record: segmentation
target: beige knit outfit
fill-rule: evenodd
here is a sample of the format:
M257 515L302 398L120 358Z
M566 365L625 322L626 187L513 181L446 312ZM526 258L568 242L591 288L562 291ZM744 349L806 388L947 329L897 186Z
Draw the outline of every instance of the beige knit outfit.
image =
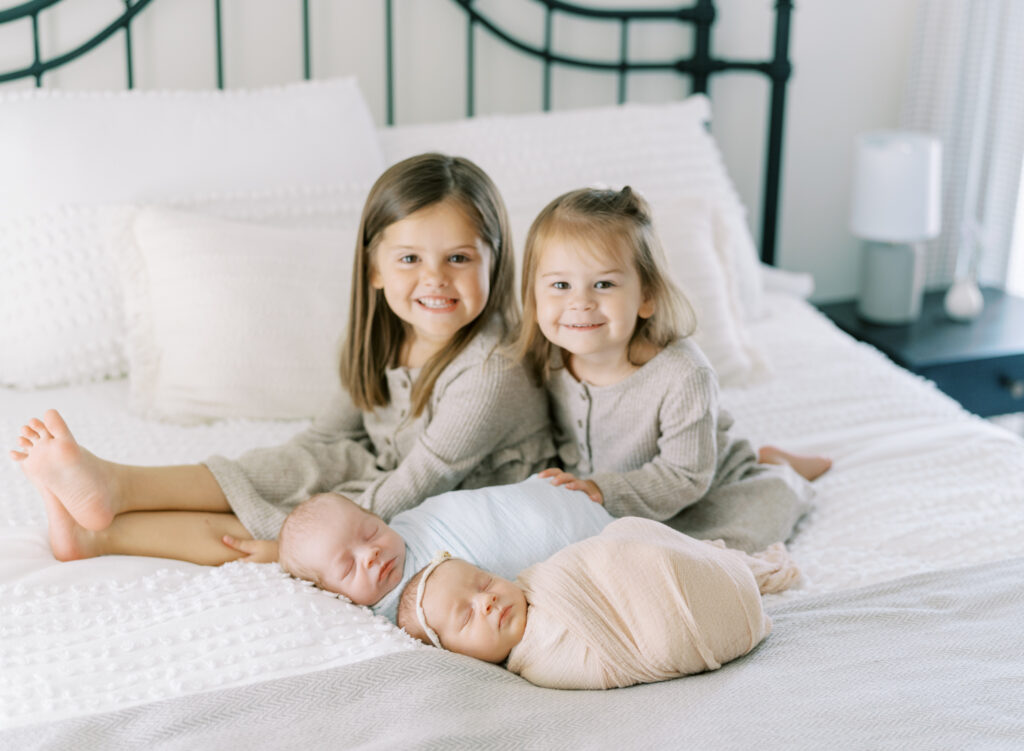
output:
M347 392L341 388L327 410L307 429L282 446L252 450L233 461L215 455L205 461L223 490L233 510L248 531L258 539L275 539L285 517L299 502L320 491L343 492L385 519L430 497L457 488L473 488L518 482L552 463L554 454L545 394L531 384L523 368L494 350L500 340L500 327L492 324L479 334L439 376L424 412L417 419L409 419L411 390L417 371L401 367L386 371L391 402L366 414L353 405Z
M723 539L731 547L753 552L788 538L801 517L810 509L813 491L808 483L788 466L761 465L748 441L732 436L733 418L719 407L718 378L699 347L684 338L669 345L625 380L609 386L597 387L576 380L566 368L557 366L549 383L558 452L562 467L578 476L593 480L602 491L606 508L614 517L637 516L664 521L675 529L703 539Z

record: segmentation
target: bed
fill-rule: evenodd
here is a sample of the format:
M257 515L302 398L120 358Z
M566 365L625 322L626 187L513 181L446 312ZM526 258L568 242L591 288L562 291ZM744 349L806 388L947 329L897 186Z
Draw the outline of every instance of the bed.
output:
M464 153L490 172L507 198L516 240L548 197L581 184L633 184L650 200L674 271L699 312L698 338L722 379L724 402L751 441L830 455L835 466L817 482L816 506L788 543L804 574L800 587L766 599L775 632L753 652L713 673L607 692L561 692L537 688L497 667L425 647L367 610L284 574L276 564L233 563L215 569L162 559L113 556L58 564L49 551L43 504L12 461L0 465L0 747L7 748L753 748L1010 748L1024 743L1024 439L966 412L936 388L841 332L807 302L807 279L772 268L791 3L777 2L773 55L763 62L722 61L709 53L714 4L703 0L644 21L692 25L698 36L687 58L666 63L694 81L693 94L678 101L633 103L395 126L390 64L382 118L372 115L359 82L344 77L247 90L94 93L0 89L0 225L0 431L12 445L22 422L52 406L61 409L79 441L103 457L139 464L182 463L284 441L303 427L331 385L334 352L347 308L348 252L365 189L384 165L427 149ZM758 242L710 130L707 74L738 69L767 75L770 85L764 206ZM530 47L492 20L485 3L458 2L472 39L487 33ZM132 84L130 25L151 3L134 0L96 38L128 39L128 82ZM46 76L60 66L36 47L34 62L0 73L0 81ZM618 59L582 60L538 46L551 64L604 66L616 78L627 66ZM56 3L30 2L0 13L0 22L27 24ZM593 12L623 30L645 13L602 8ZM573 13L577 5L545 1L542 13ZM386 1L383 23L390 32L395 8Z

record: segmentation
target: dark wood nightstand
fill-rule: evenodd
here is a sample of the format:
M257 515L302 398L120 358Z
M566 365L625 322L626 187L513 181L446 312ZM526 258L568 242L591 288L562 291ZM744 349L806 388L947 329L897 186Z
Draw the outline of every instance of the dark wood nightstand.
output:
M984 417L1024 411L1024 299L996 289L984 288L985 308L978 318L968 323L954 322L947 317L943 308L944 290L925 294L920 318L912 324L893 326L871 324L857 317L855 300L819 305L819 309L847 333L878 348L900 366L934 381L939 388L960 402L965 408Z

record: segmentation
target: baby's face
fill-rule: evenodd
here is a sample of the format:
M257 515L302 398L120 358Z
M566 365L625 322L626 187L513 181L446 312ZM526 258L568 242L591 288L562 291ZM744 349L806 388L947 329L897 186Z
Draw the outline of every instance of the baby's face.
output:
M405 560L405 541L379 518L369 513L346 498L344 503L331 504L325 512L324 524L304 542L302 556L317 574L318 584L324 589L344 595L357 605L374 605L402 580Z
M439 565L427 579L423 601L424 614L428 625L435 630L443 647L448 650L495 663L504 661L513 647L521 641L527 620L527 603L522 589L510 581L497 577L461 559L452 559Z

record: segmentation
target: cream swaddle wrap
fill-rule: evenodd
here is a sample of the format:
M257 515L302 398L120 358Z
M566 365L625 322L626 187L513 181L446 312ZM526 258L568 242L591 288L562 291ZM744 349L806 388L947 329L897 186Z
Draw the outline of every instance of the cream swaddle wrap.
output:
M725 547L721 543L696 540L649 519L626 518L612 522L598 535L565 548L543 562L524 570L517 579L529 604L526 628L521 642L511 650L506 668L543 687L580 689L611 688L658 681L713 669L752 650L771 631L771 622L763 608L760 593L785 590L800 575L781 543L754 557Z

